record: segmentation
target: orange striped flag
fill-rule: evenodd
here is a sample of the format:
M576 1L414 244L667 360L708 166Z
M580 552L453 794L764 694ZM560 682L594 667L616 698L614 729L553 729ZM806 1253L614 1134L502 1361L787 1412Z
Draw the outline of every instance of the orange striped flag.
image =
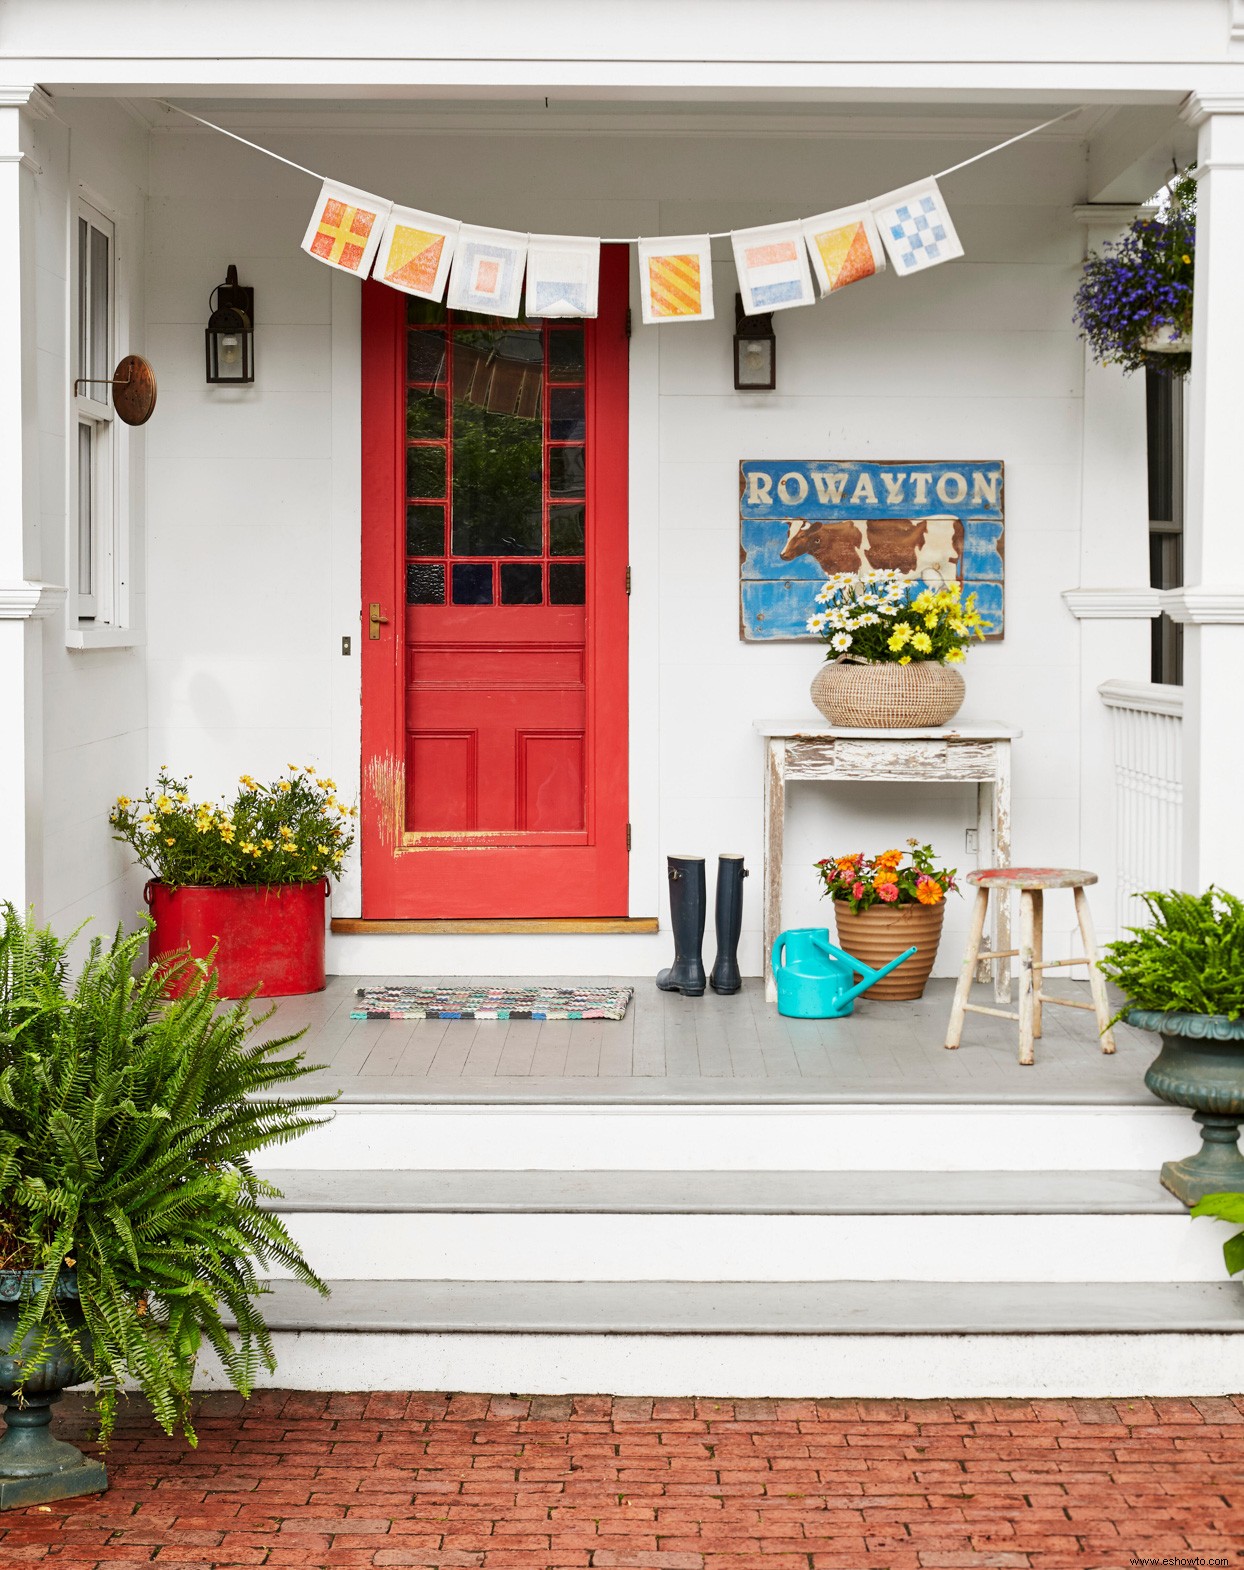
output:
M639 241L639 252L642 292L643 321L648 324L673 321L701 321L713 318L713 307L710 241L706 235Z

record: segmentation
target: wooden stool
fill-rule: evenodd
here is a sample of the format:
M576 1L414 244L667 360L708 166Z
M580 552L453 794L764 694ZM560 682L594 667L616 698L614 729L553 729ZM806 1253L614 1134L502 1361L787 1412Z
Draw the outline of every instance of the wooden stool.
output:
M945 1046L951 1050L958 1048L967 1011L1019 1021L1019 1063L1026 1066L1034 1064L1034 1040L1042 1035L1042 1004L1050 1004L1092 1010L1096 1015L1104 1053L1113 1053L1116 1047L1108 1025L1111 1015L1103 976L1099 970L1095 935L1084 887L1097 881L1096 873L1075 869L1040 867L1008 867L969 872L966 880L978 888L968 942L952 1008ZM1086 954L1080 958L1046 961L1043 957L1043 894L1046 889L1072 888L1078 924ZM1020 958L1018 1013L969 1003L970 989L978 960L985 964L1004 961L1016 955ZM1020 890L1020 948L980 952L991 889L1006 899L1013 888ZM1093 1002L1051 997L1040 990L1044 969L1087 963Z

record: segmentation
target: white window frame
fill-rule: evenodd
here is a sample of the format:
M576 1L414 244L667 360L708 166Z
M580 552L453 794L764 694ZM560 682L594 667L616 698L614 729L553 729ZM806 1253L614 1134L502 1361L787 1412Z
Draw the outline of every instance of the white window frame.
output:
M105 200L79 183L76 201L71 204L68 326L71 370L67 427L68 499L66 522L66 645L75 648L130 646L142 640L129 623L130 518L128 428L116 417L111 388L103 381L80 378L111 378L118 358L117 348L125 322L118 286L122 276L116 213ZM103 338L96 353L87 338L95 323L90 313L92 246L87 246L88 277L83 280L80 224L84 221L107 239L107 299ZM83 507L89 508L89 563L83 559ZM81 459L84 440L90 443L90 473L84 475ZM87 320L83 320L83 299L87 300Z

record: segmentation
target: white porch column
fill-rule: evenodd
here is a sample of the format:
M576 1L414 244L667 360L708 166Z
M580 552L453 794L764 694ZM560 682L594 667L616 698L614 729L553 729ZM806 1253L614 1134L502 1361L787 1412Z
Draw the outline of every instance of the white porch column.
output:
M1163 594L1164 609L1185 625L1184 795L1183 884L1198 892L1211 882L1244 895L1244 837L1241 808L1241 774L1244 764L1244 493L1241 483L1242 383L1244 360L1244 301L1240 259L1244 254L1244 95L1193 96L1185 106L1183 117L1198 128L1198 202L1192 369L1188 385L1188 441L1184 588Z
M36 411L36 369L34 180L39 168L29 151L30 121L45 114L48 98L36 86L0 87L0 208L8 217L8 241L0 250L0 342L6 349L6 374L0 378L0 473L4 481L5 504L0 510L0 897L22 907L40 904L42 892L41 819L42 775L42 633L37 621L62 602L64 590L39 583L38 421Z
M1083 423L1079 586L1062 593L1067 609L1080 621L1080 864L1097 872L1101 882L1091 893L1095 923L1102 942L1117 936L1117 817L1111 720L1097 689L1108 680L1148 681L1150 669L1150 621L1158 612L1158 592L1149 587L1145 391L1144 376L1124 377L1116 367L1098 365L1084 346ZM1075 208L1075 218L1086 227L1086 250L1095 251L1116 238L1141 210L1135 205L1094 204Z

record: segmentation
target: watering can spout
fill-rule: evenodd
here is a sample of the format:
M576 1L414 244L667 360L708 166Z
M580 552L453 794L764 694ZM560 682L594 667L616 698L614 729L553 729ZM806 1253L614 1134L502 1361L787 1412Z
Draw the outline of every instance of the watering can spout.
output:
M854 969L862 974L862 979L842 994L842 1002L852 1000L860 995L911 957L918 951L913 945L877 969L866 966L848 955L843 956L852 964Z

